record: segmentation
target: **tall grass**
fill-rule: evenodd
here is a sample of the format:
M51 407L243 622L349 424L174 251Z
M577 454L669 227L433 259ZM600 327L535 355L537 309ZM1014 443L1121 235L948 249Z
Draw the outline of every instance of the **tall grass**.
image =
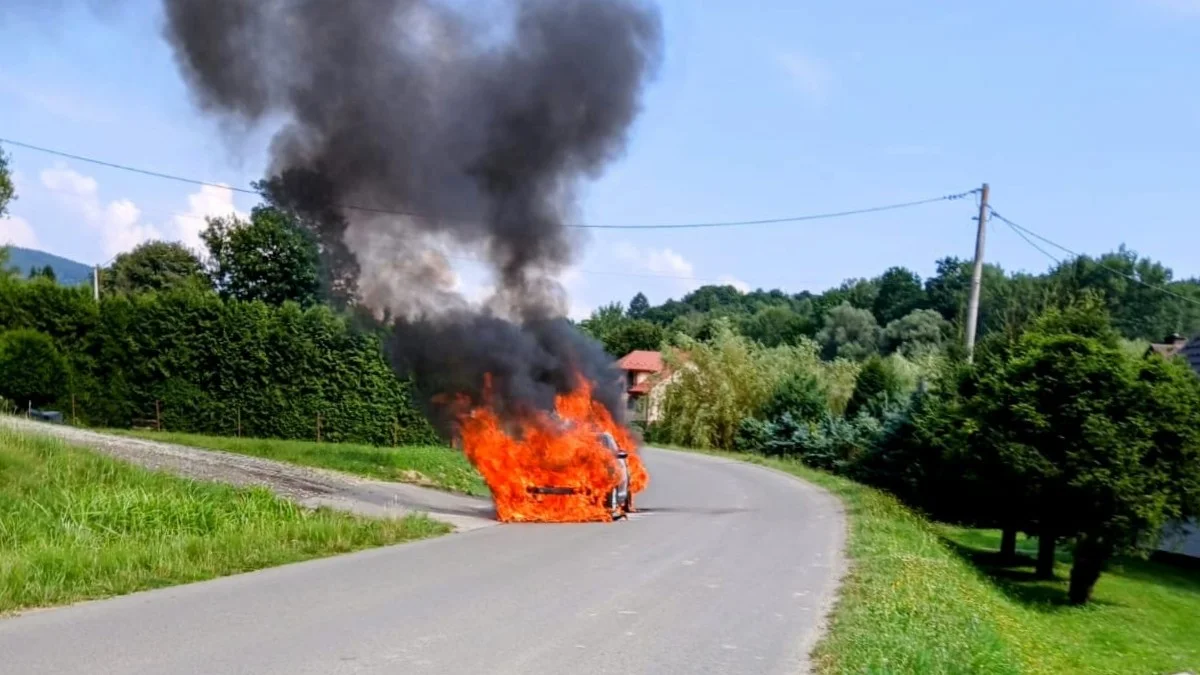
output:
M311 511L278 498L263 489L244 489L186 480L144 470L65 445L62 441L0 428L0 613L24 608L59 604L216 577L296 561L446 533L448 527L423 517L374 521L324 510Z
M1028 569L991 567L986 562L999 545L999 531L947 527L926 520L889 495L843 478L813 470L795 461L724 454L792 473L829 490L843 500L850 522L847 552L851 567L843 583L826 635L813 652L819 673L930 674L1090 673L1101 674L1200 672L1200 572L1149 561L1121 560L1100 579L1090 606L1075 607L1064 604L1070 555L1061 554L1055 582L1032 580L1032 557ZM1031 553L1036 545L1023 539L1022 548Z
M489 494L482 479L462 453L447 447L423 446L380 447L345 443L318 443L306 441L211 436L195 434L146 431L114 431L114 433L207 449L211 449L338 471L390 481L414 483L451 491L480 496Z

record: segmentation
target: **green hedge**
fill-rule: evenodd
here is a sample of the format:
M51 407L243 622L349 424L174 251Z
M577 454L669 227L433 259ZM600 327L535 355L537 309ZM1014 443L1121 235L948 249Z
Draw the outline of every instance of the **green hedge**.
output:
M102 298L98 306L87 288L65 288L43 280L24 281L0 279L0 329L31 328L51 335L68 361L69 379L57 407L70 414L72 393L79 422L94 426L129 427L137 420L154 419L157 400L164 429L226 435L236 434L239 414L243 436L314 439L320 414L322 440L380 444L433 442L437 436L413 404L409 384L398 379L383 357L378 336L354 329L345 318L325 307L271 306L258 302L223 301L213 293L188 290Z

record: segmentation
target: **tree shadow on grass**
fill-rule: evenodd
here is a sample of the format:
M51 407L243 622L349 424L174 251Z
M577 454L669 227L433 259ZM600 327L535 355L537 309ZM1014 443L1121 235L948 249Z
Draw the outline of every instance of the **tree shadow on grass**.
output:
M1144 582L1171 588L1172 590L1200 595L1200 567L1195 567L1193 563L1180 564L1173 562L1165 562L1157 560L1120 559L1106 573Z
M982 572L994 586L1009 598L1029 608L1040 612L1049 613L1077 609L1068 602L1066 579L1059 573L1051 580L1038 578L1034 570L1035 558L1018 552L1015 558L1009 559L1002 557L999 552L965 545L943 536L942 540L953 552ZM1116 606L1111 602L1093 598L1088 606ZM1059 562L1070 562L1070 556L1060 551L1055 556Z

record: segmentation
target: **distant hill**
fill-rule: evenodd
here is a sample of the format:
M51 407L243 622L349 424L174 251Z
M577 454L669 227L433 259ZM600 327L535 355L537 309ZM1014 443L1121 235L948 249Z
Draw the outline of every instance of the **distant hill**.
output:
M9 246L9 256L8 267L16 268L22 277L27 276L32 267L40 268L48 265L54 270L58 283L65 285L73 285L91 282L91 268L87 265L42 251L13 246Z

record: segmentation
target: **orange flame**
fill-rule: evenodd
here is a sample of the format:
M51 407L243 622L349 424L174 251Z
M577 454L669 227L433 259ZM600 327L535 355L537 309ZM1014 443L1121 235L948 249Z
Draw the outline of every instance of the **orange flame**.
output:
M509 434L497 414L487 405L477 407L460 416L459 427L464 452L483 477L492 493L499 520L506 522L572 522L605 521L613 518L606 499L621 477L619 461L600 441L598 434L608 431L627 454L630 493L640 492L648 484L648 474L636 452L637 448L633 434L622 425L615 422L605 407L593 399L591 383L580 377L580 384L572 391L556 397L555 408L558 420L548 413L539 411L520 421L521 434L519 438Z

